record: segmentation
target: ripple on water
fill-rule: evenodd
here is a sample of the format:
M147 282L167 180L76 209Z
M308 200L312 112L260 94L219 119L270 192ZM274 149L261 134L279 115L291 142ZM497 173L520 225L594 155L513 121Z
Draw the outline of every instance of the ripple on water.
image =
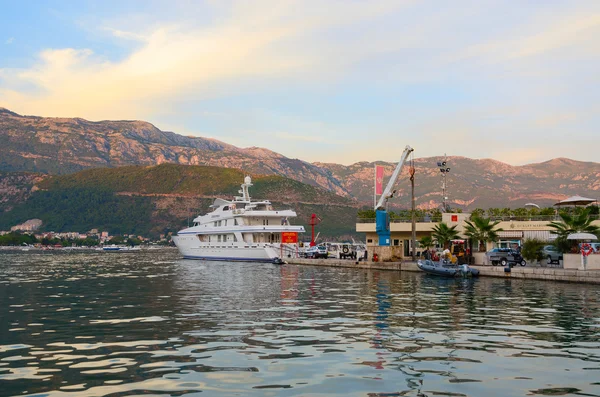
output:
M491 395L600 395L600 385L596 376L600 369L600 297L597 287L506 279L457 280L438 279L417 274L330 268L178 260L176 252L155 250L134 255L105 255L101 253L41 255L0 254L0 281L6 301L0 307L2 344L0 348L0 381L7 395L87 396L162 395L323 395L416 396L423 395L468 396Z

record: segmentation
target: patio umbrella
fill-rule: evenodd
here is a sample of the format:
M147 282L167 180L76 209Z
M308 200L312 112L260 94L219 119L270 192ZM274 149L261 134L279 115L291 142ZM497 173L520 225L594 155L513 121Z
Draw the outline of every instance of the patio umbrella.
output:
M564 200L558 202L553 206L559 206L584 205L584 206L598 201L596 199L588 198L576 195L568 198Z
M574 233L570 234L567 236L567 240L596 240L598 239L596 235L592 234L593 233L577 232L579 233Z

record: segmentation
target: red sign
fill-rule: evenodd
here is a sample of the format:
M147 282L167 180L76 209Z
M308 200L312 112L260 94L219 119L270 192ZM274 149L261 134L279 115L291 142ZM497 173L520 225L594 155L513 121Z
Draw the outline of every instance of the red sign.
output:
M282 232L281 235L281 242L284 243L297 243L298 241L298 233L296 232Z
M458 215L451 215L451 221L454 222L458 222Z
M378 194L382 194L383 192L383 185L382 187L383 182L384 168L383 166L377 166L376 164L375 169L376 178L375 183L375 193Z

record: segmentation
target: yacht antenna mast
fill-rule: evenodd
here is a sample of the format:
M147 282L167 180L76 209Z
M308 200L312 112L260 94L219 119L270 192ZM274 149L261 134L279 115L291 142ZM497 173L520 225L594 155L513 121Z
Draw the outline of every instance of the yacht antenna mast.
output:
M241 189L237 192L241 194L241 196L240 197L236 197L236 199L244 201L250 202L249 190L248 188L253 185L251 181L251 177L247 175L244 179L244 183L241 185Z

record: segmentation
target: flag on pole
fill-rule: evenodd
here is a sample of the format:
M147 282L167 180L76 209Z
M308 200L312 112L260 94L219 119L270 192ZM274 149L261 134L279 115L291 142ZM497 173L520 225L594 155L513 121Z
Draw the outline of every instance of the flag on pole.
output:
M375 193L381 195L383 192L383 181L384 167L382 166L376 165L375 168Z

